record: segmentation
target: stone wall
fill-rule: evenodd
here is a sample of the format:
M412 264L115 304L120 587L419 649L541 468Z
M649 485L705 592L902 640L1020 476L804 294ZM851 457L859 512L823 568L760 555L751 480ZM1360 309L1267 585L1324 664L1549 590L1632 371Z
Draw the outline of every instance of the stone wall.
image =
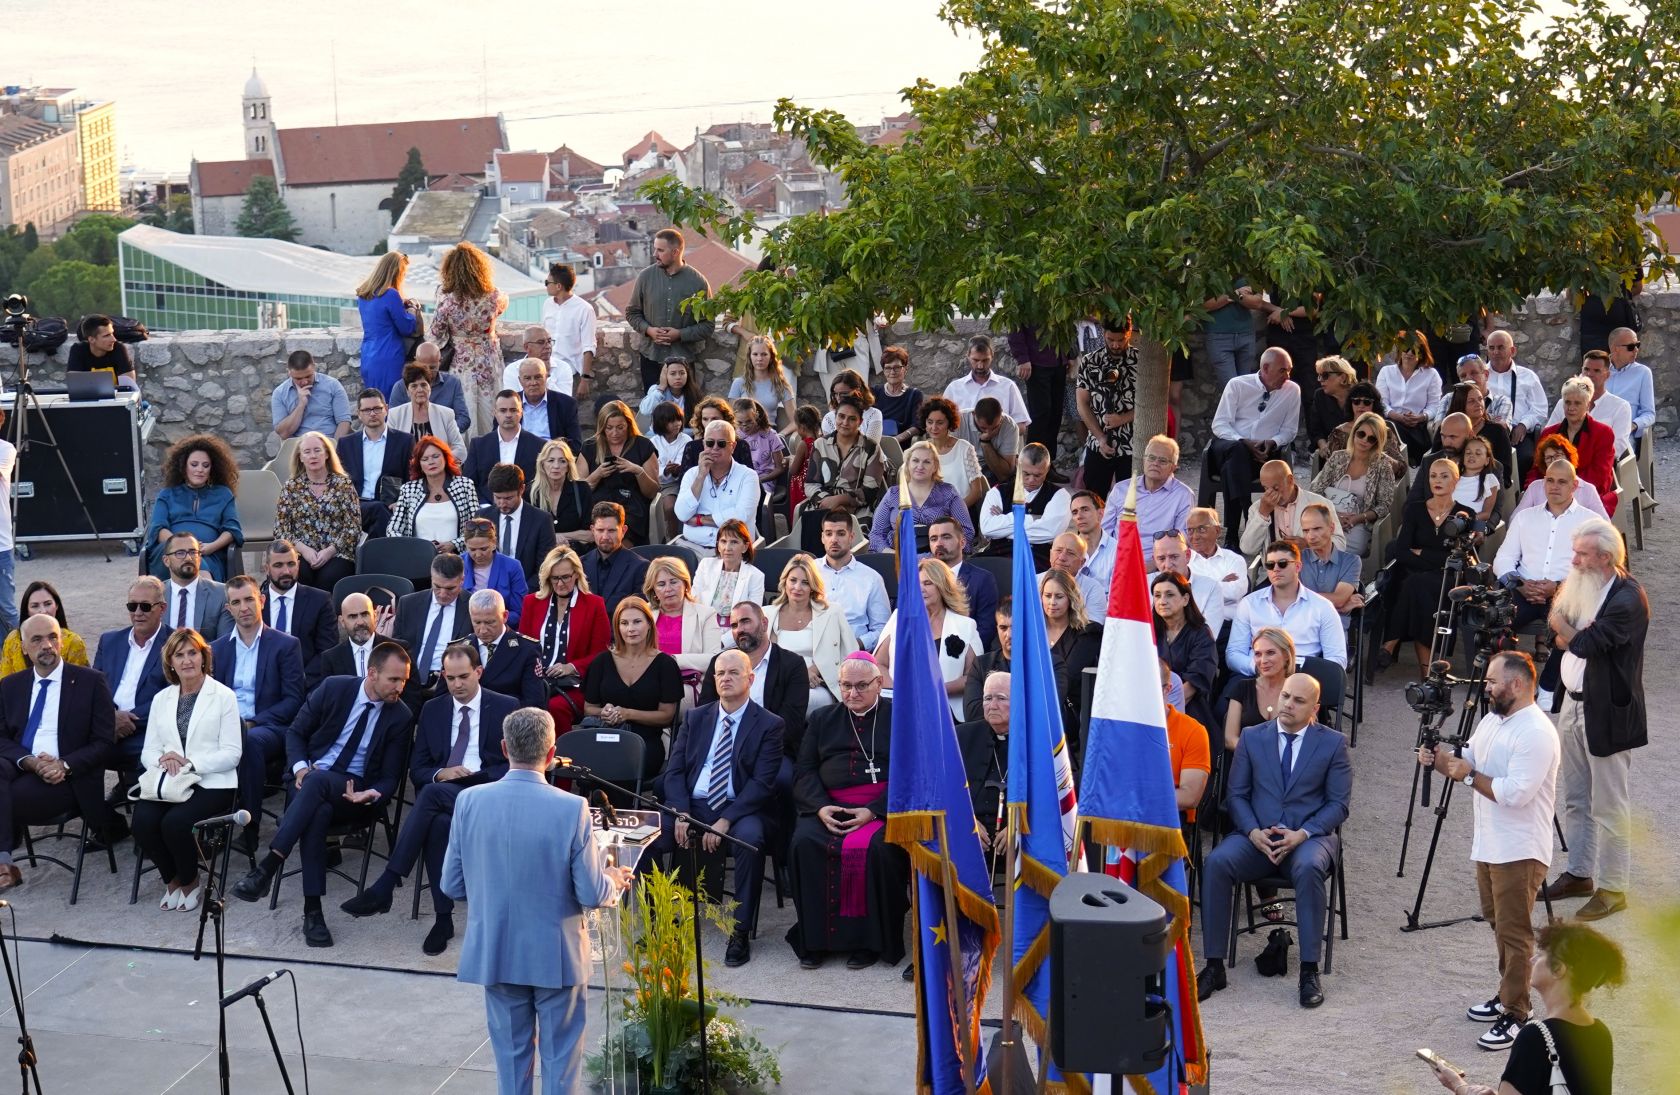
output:
M320 369L340 380L353 397L361 385L358 369L361 332L349 327L278 332L240 331L167 333L132 347L144 392L160 413L147 447L148 466L156 469L169 445L190 433L213 430L229 440L241 467L260 467L278 450L270 413L271 390L285 377L284 360L300 348L314 354ZM1578 365L1578 336L1574 313L1566 297L1542 295L1506 318L1522 362L1536 368L1552 392ZM1671 436L1680 425L1674 394L1680 390L1680 291L1647 290L1642 298L1644 358L1655 369L1661 436ZM918 333L905 321L882 333L882 343L904 345L911 358L910 383L931 395L964 370L965 340L974 333L990 333L982 321L959 321L950 331ZM641 339L624 324L600 325L595 395L609 391L634 403L641 397L637 348ZM1206 444L1208 424L1218 397L1205 376L1185 385L1181 402L1180 441L1187 455L1197 452ZM739 340L721 331L698 354L706 392L722 394L727 390ZM59 381L70 349L68 343L49 359L32 359L35 381L43 386ZM797 376L800 400L822 404L826 395L808 368ZM994 338L998 371L1012 376L1016 367L1001 336ZM509 356L517 352L521 327L510 323L502 341ZM0 370L15 373L16 348L0 346ZM1064 428L1061 456L1071 458L1071 430ZM593 397L583 409L586 428L592 417Z

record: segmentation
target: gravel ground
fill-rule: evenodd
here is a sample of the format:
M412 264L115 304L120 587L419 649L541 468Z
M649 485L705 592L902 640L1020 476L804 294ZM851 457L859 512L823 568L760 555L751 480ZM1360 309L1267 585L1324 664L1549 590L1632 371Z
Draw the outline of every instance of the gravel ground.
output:
M1230 987L1204 1006L1204 1019L1213 1054L1213 1089L1222 1092L1424 1092L1438 1090L1413 1050L1429 1045L1482 1082L1495 1082L1503 1062L1473 1044L1482 1028L1462 1019L1464 1007L1493 995L1497 986L1492 933L1474 921L1415 933L1399 931L1416 893L1433 816L1420 813L1405 878L1395 873L1411 777L1416 718L1403 703L1404 672L1397 665L1370 694L1355 756L1356 784L1352 817L1346 827L1350 938L1336 946L1334 972L1325 978L1326 1005L1314 1013L1298 1009L1294 979L1260 979L1251 964L1260 940L1244 937ZM1638 753L1632 783L1638 819L1631 909L1599 925L1623 944L1630 957L1630 984L1594 1002L1618 1041L1617 1076L1622 1092L1680 1092L1680 1050L1672 1033L1680 1028L1680 852L1661 824L1661 801L1680 784L1680 748L1670 736L1680 704L1680 663L1668 641L1666 608L1680 601L1680 538L1668 513L1680 496L1680 445L1662 447L1658 475L1664 503L1631 567L1651 597L1654 620L1644 673L1653 744ZM801 972L781 939L787 914L777 915L768 893L754 961L740 971L718 971L721 986L751 997L861 1010L907 1011L911 998L893 970ZM100 631L126 622L120 605L136 565L118 547L108 563L95 545L37 545L35 559L18 565L18 587L38 576L56 582L65 596L72 625L92 645ZM1468 801L1459 794L1446 821L1422 914L1426 920L1468 915L1477 908L1468 854L1470 823ZM102 881L74 910L66 906L68 884L43 878L17 895L45 917L27 916L25 934L45 934L48 919L72 929L100 920L97 938L125 934L109 920L127 910ZM351 925L333 912L342 945L331 957L424 969L417 946L424 927L400 918ZM273 955L302 956L295 903L281 902L284 929L254 931L248 942ZM151 942L152 928L136 922L135 939ZM1576 899L1558 905L1566 913L1581 902ZM1194 484L1195 468L1179 474ZM792 1076L786 1090L803 1089Z

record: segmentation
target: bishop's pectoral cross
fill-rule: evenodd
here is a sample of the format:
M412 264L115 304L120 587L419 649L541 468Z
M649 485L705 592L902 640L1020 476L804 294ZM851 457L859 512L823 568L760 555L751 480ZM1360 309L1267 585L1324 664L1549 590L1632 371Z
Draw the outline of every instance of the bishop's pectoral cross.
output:
M866 758L868 762L864 770L870 779L870 782L875 783L879 782L880 770L872 758Z

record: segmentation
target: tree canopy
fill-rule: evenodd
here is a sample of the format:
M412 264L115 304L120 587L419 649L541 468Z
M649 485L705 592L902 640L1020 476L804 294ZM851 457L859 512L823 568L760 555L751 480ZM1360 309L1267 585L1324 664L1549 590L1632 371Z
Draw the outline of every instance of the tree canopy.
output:
M294 242L300 231L292 214L279 196L275 181L270 176L258 175L251 179L244 203L235 225L235 234L245 237L271 238Z
M414 194L426 188L428 177L418 147L411 147L408 151L406 161L397 178L390 201L390 206L393 226L399 219Z
M982 36L979 65L950 88L922 82L904 92L921 126L896 147L867 146L840 114L780 101L775 120L846 181L844 209L794 218L770 231L764 247L777 270L753 273L709 304L788 331L793 351L858 330L872 313L913 314L918 328L944 328L957 315L990 317L1001 329L1029 323L1065 333L1080 316L1131 314L1149 335L1177 345L1200 324L1203 303L1244 277L1282 301L1303 303L1322 293L1322 316L1342 338L1383 337L1402 327L1460 323L1476 308L1504 309L1542 288L1611 290L1636 269L1669 269L1669 260L1638 219L1680 174L1680 0L1649 0L1631 5L1482 0L1201 0L946 0L943 17ZM736 243L758 227L722 199L663 179L649 189L671 220Z

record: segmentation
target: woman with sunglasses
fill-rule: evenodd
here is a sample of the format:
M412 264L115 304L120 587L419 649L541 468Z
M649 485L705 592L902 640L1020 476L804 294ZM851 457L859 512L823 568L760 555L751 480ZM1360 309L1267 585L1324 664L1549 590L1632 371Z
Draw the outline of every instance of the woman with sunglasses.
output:
M1334 505L1346 538L1346 549L1363 558L1371 548L1371 530L1387 516L1392 506L1394 485L1390 467L1383 453L1388 437L1387 424L1376 413L1364 412L1354 420L1350 437L1342 450L1331 453L1311 484L1311 490L1322 495Z
M1328 457L1331 453L1330 436L1338 426L1350 421L1355 416L1349 404L1350 394L1358 379L1352 366L1344 357L1329 356L1317 360L1315 367L1318 384L1308 408L1306 420L1309 440L1320 457Z
M855 397L863 408L861 433L878 444L882 435L884 424L882 412L875 406L874 396L859 373L849 367L834 375L829 386L830 393L829 410L822 421L821 430L823 435L832 434L837 428L836 414L842 397L849 395Z
M548 709L555 720L557 736L568 732L584 711L583 681L595 659L607 649L612 635L604 599L590 592L579 556L571 546L562 544L550 551L538 570L538 590L524 597L518 630L539 643L539 668L549 691Z
M1404 478L1409 467L1404 450L1395 431L1386 427L1385 407L1374 385L1362 380L1350 389L1348 403L1351 419L1336 428L1329 437L1329 448L1332 453L1346 449L1352 438L1353 425L1364 413L1373 413L1384 419L1386 439L1381 449L1389 461L1389 466L1395 480Z

